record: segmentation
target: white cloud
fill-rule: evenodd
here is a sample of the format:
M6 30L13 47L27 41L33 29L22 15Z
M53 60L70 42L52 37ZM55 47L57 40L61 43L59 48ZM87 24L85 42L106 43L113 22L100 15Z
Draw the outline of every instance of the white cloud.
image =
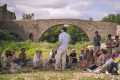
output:
M5 5L3 4L7 3L8 7L7 7L9 11L11 11L15 13L17 18L17 20L21 20L20 19L23 13L28 14L34 13L34 18L37 19L43 19L60 18L71 18L84 19L88 20L91 16L94 20L99 20L103 19L101 18L110 14L115 14L120 13L120 4L119 6L120 0L98 0L100 1L96 0L0 0L0 6Z

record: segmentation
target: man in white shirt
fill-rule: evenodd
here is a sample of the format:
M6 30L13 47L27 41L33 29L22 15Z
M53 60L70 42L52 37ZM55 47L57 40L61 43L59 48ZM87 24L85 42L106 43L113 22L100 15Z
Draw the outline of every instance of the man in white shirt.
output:
M57 56L55 67L56 72L58 69L58 67L60 63L61 58L62 56L62 70L65 70L66 64L66 56L68 48L68 44L70 43L70 35L66 33L66 27L62 27L64 28L61 28L61 33L59 37L59 41L58 45Z

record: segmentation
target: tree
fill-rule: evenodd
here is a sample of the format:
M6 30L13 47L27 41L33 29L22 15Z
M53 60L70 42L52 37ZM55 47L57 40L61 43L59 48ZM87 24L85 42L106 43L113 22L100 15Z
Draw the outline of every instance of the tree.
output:
M93 21L93 20L92 16L91 18L88 19L92 21Z
M105 15L104 19L103 17L101 21L105 22L109 22L116 23L120 24L120 14L118 13L119 14L114 15L116 14L110 14L106 17Z

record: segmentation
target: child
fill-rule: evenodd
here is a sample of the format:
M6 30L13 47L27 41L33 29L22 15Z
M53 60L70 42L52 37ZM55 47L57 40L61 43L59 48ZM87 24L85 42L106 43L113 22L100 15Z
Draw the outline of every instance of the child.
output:
M82 47L81 52L79 55L79 60L82 61L83 59L84 53L84 49Z

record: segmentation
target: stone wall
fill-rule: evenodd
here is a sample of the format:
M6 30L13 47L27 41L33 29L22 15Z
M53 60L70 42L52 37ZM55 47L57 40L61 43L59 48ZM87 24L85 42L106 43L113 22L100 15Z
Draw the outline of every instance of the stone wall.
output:
M21 18L21 20L34 20L34 14L33 13L29 14L24 14L24 12Z
M117 25L117 35L120 35L120 25Z
M2 6L0 6L0 20L15 20L16 18L15 13L11 12L7 10L7 4L6 4Z

